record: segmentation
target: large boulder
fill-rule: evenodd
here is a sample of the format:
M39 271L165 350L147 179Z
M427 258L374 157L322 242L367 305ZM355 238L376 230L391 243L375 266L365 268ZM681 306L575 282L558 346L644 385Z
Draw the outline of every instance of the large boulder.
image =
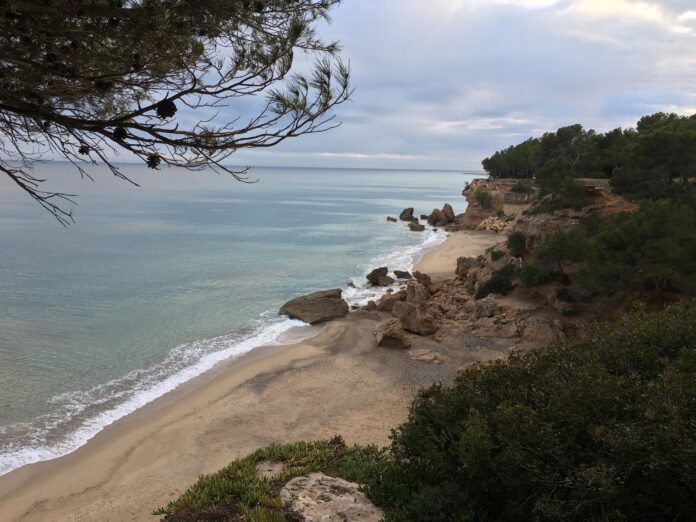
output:
M349 309L348 304L342 297L342 293L341 289L332 289L313 293L290 300L281 307L280 312L293 318L299 319L313 325L319 323L347 316Z
M445 203L441 211L447 220L448 224L454 221L455 217L455 214L453 209L451 205L447 203Z
M399 279L412 279L412 276L408 271L394 270L394 275Z
M425 231L425 226L421 224L415 222L411 222L409 225L409 229L412 231L419 232Z
M434 209L428 219L428 224L434 227L441 227L447 225L447 218L444 214L440 209Z
M400 213L399 218L400 220L405 221L411 221L413 218L414 208L410 207L405 209Z
M366 277L369 282L374 285L379 285L379 279L388 275L388 267L380 267L371 271Z
M395 318L389 318L377 324L373 332L375 336L378 346L397 348L408 348L411 344L409 340L405 337L403 325L399 319Z
M437 330L434 317L427 304L429 294L427 290L423 285L416 281L409 281L406 291L406 300L394 302L392 309L392 313L393 317L400 319L405 330L421 335L431 335Z
M287 482L280 492L280 497L284 507L293 515L292 519L308 522L343 522L348 521L379 522L384 515L360 490L359 484L350 482L336 477L331 477L318 472L303 476L297 477Z

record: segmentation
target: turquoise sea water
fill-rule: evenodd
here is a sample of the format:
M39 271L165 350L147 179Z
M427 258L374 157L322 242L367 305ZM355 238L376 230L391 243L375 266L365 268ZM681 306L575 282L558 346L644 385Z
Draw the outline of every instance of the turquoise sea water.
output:
M155 173L139 166L125 166L123 171L143 186L138 188L111 178L106 170L94 169L96 182L82 181L67 164L55 163L38 167L36 174L50 179L62 191L80 193L76 224L65 229L4 179L0 179L0 475L27 463L52 458L74 450L106 425L210 368L216 363L277 340L280 334L300 322L277 316L277 309L289 298L320 289L344 287L349 279L358 283L358 290L346 289L345 295L352 303L367 300L370 290L362 287L366 271L385 262L392 268L409 268L420 251L444 239L443 232L412 233L402 224L386 223L385 215L396 215L405 206L414 206L418 215L449 202L461 213L466 204L460 190L477 175L454 172L374 170L255 168L249 174L260 181L249 186L211 173L187 173L168 169Z

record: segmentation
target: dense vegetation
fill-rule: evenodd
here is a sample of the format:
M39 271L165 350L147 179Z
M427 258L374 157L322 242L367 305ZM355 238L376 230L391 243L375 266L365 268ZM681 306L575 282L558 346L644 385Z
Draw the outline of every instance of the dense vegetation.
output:
M269 447L235 462L216 474L203 478L179 499L157 513L169 520L287 520L278 496L281 487L289 478L318 470L362 483L367 496L386 510L387 521L426 521L547 520L592 521L627 520L638 521L689 520L696 511L696 303L680 303L655 314L638 309L616 324L592 327L585 340L559 343L464 372L451 387L436 385L421 392L413 403L408 421L392 433L392 446L383 452L373 447L346 448L340 440ZM266 459L284 462L283 474L272 480L256 477L255 464Z
M573 180L579 178L610 178L615 192L637 199L667 199L696 206L696 193L692 181L696 174L696 116L686 117L673 114L658 113L641 118L635 129L616 129L603 134L588 130L577 124L546 133L541 138L530 138L522 143L497 152L482 162L484 169L494 178L534 178L547 192L581 196Z

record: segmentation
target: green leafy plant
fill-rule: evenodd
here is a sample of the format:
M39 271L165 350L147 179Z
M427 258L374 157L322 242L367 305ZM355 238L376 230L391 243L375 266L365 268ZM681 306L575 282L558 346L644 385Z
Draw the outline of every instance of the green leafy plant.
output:
M507 246L512 256L517 257L521 257L526 249L526 237L524 233L517 231L510 233L507 239Z
M476 201L482 208L486 209L490 209L492 204L492 197L490 193L484 190L479 189L474 193L474 197Z

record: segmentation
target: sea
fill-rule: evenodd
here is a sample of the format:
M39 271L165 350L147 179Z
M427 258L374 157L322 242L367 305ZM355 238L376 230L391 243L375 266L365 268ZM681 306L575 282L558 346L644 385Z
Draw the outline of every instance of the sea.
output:
M296 340L317 330L278 314L279 306L295 296L330 288L343 288L348 303L361 305L381 292L366 286L365 274L379 265L408 271L419 256L445 239L444 231L410 232L404 222L390 223L385 219L412 205L417 216L449 202L459 214L467 205L461 193L466 183L482 175L470 172L304 168L253 168L246 174L253 183L241 183L226 175L170 169L155 171L136 165L121 164L121 171L140 186L116 179L105 167L92 167L88 172L93 179L82 178L69 163L51 162L38 165L33 172L47 187L78 195L74 224L64 228L5 177L0 177L0 475L27 464L52 459L74 451L111 423L214 368L258 347L287 342L286 334L292 329Z

